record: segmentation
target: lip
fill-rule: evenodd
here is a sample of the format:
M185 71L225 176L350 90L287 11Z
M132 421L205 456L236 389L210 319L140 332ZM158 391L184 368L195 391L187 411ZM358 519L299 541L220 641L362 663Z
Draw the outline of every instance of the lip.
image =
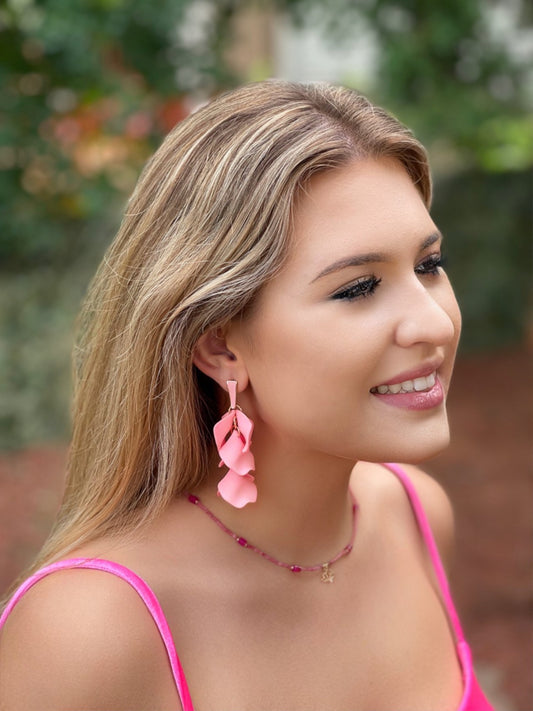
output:
M426 377L434 372L438 372L444 361L440 358L427 361L416 368L403 372L381 382L376 385L372 389L376 388L382 385L394 385L409 380L413 380L420 377Z
M415 391L395 394L391 393L381 394L373 391L372 395L385 404L399 408L409 410L427 410L435 408L441 405L444 401L444 390L437 375L435 384L430 390L417 392ZM423 377L422 375L417 377Z

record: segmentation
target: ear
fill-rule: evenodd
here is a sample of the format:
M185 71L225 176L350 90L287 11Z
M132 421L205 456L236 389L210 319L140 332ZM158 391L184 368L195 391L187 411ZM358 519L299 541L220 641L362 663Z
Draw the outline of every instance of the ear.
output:
M239 393L248 386L248 373L241 358L228 348L225 337L221 329L209 331L202 335L196 345L193 355L193 363L199 370L217 382L225 390L227 380L237 380Z

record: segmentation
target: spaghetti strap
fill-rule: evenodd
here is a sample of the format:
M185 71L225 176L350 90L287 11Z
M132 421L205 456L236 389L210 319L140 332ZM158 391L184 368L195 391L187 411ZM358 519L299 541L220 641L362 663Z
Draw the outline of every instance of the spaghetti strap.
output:
M458 711L496 711L484 694L474 673L470 648L465 639L459 618L450 591L448 582L429 522L414 486L404 469L397 464L385 462L384 466L397 476L404 487L412 506L421 534L426 544L441 591L445 607L456 638L456 648L462 669L464 686L463 695Z
M457 643L462 643L465 639L461 624L451 595L447 578L429 522L415 488L404 469L397 464L391 463L382 464L393 473L394 473L403 485L410 501L422 536L424 540L430 556L441 591L445 606L456 637Z
M183 711L194 711L185 676L177 654L171 632L163 611L157 598L148 585L138 576L129 569L121 565L108 560L87 558L74 558L53 563L45 567L26 580L18 589L9 602L0 618L0 631L17 603L30 588L46 576L57 571L69 569L93 569L113 574L128 583L137 593L144 603L155 623L165 646Z

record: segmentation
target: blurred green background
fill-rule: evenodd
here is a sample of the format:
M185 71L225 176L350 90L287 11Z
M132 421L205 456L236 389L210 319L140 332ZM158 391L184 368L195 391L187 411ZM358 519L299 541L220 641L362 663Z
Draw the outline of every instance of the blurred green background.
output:
M371 46L369 68L365 72L356 60L346 59L329 78L359 88L407 122L430 150L436 185L434 216L446 238L449 271L464 313L463 351L480 351L525 341L530 313L532 120L532 7L520 2L472 0L406 1L291 0L264 2L229 0L56 0L5 0L0 5L0 282L0 449L20 448L36 442L68 440L69 361L75 317L89 279L117 227L123 206L143 164L165 134L198 103L227 87L269 76L293 77L281 60L281 33L313 32L331 54Z

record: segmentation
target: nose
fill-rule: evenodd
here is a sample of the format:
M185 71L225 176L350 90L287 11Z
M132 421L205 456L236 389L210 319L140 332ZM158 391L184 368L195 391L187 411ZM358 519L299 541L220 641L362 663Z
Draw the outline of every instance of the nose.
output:
M452 289L448 284L445 290L438 288L433 291L428 289L418 281L408 294L398 302L400 313L396 329L396 343L402 347L408 347L418 343L427 343L437 346L444 346L454 341L458 336L460 325L460 312Z

